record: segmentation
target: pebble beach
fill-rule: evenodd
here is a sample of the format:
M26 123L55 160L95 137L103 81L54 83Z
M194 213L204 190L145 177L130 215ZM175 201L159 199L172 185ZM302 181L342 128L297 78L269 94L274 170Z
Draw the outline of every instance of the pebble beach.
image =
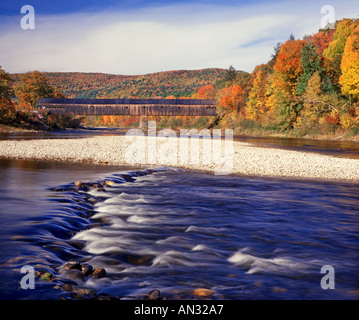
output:
M75 139L48 139L11 141L7 140L0 141L0 158L44 160L116 165L166 166L199 170L220 174L234 174L256 176L316 179L359 181L359 159L348 159L319 154L272 148L259 147L252 144L229 140L227 144L220 140L216 142L211 140L187 139L174 137L168 138L158 137L96 136L87 138Z

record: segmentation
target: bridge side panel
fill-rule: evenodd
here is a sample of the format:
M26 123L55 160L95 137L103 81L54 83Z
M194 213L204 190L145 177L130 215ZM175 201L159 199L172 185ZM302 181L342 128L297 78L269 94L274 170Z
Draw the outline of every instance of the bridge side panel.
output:
M142 115L153 116L217 116L216 107L213 105L195 105L187 104L189 105L182 104L178 105L164 104L110 104L86 104L46 103L38 104L39 110L48 110L55 114L82 115L88 116L93 115L121 115L138 116Z

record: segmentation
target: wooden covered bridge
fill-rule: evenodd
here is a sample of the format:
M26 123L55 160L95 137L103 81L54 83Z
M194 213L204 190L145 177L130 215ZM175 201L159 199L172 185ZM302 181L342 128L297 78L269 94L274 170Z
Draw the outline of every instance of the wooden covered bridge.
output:
M39 110L47 110L54 114L79 115L89 116L106 115L152 116L217 116L215 100L199 99L69 99L47 98L42 98L37 100L37 106Z

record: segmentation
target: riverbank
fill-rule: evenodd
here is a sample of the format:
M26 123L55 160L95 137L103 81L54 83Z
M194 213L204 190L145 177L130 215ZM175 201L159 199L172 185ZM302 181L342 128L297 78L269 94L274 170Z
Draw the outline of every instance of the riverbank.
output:
M23 133L30 132L28 133L34 132L38 132L38 130L27 129L23 128L17 127L1 124L0 125L0 133L16 133L20 132Z
M224 143L212 147L216 152L209 153L211 146L196 142L198 139L188 139L188 146L183 145L184 138L155 138L141 137L111 136L96 136L82 139L48 139L20 141L8 140L0 141L0 157L18 159L47 160L114 165L167 166L198 170L220 174L233 174L259 176L301 178L359 181L359 160L333 157L326 155L270 148L259 147L249 143L233 141L233 150L225 148ZM207 143L220 143L210 139ZM230 142L226 147L232 147Z
M332 134L314 134L298 135L295 131L290 132L286 132L282 133L274 131L252 130L246 130L234 129L234 137L242 137L265 138L277 138L302 139L313 140L326 141L324 140L333 141L346 141L359 142L359 134L355 134L349 131ZM100 127L84 126L80 126L76 129L80 130L95 131L99 132L101 131L106 132L121 133L125 133L132 128L104 126ZM0 133L21 133L44 132L48 132L47 130L35 129L29 129L11 126L0 124ZM180 133L180 129L171 128L179 134ZM61 131L66 131L66 129L62 129ZM57 130L50 130L54 132Z

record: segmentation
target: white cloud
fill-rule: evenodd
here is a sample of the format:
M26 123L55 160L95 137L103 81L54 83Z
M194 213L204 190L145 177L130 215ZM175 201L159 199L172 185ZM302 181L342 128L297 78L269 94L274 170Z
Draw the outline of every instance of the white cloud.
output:
M267 62L277 42L286 40L292 31L298 37L317 31L321 20L320 5L317 9L309 4L295 7L287 1L268 6L254 7L227 7L195 5L179 6L171 6L134 11L120 12L100 12L96 15L83 13L54 16L36 16L36 30L21 30L19 22L6 20L6 33L0 35L0 43L4 44L0 52L0 63L8 72L24 72L36 69L44 71L65 71L102 72L118 74L139 74L178 69L197 69L211 67L227 68L231 65L249 72L258 64Z

